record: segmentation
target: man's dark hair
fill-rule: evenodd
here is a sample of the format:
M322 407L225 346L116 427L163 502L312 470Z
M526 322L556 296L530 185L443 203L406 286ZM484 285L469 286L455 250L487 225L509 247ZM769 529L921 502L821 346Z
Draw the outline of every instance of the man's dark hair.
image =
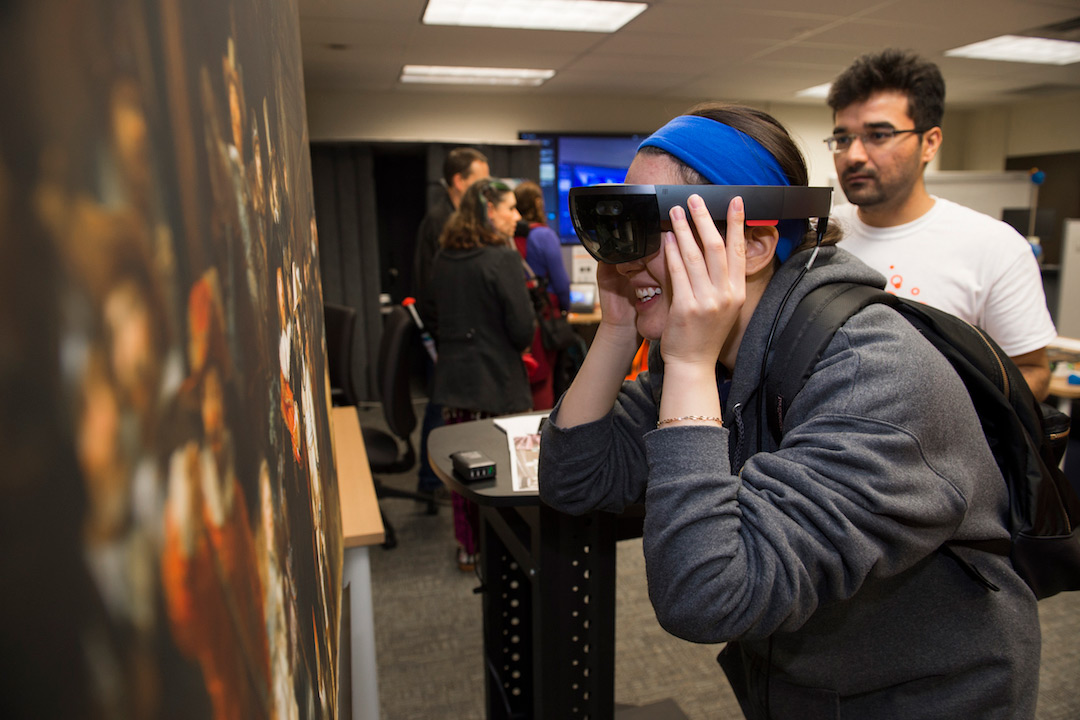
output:
M905 93L908 98L908 112L918 129L924 130L940 126L944 112L945 84L942 74L936 65L912 52L895 49L887 49L878 53L867 54L860 57L834 80L826 101L835 113L857 102L865 101L872 93L885 90L896 90Z
M477 149L470 147L458 147L450 151L445 160L443 165L444 179L448 185L452 185L454 176L460 173L467 177L472 164L477 161L488 163L486 156Z

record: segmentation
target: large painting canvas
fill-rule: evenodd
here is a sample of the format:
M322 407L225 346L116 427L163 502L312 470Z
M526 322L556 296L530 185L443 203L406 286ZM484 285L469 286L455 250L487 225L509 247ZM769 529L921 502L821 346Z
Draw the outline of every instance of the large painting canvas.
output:
M7 0L0 4L0 327L0 683L0 718L336 718L342 553L340 514L331 446L317 239L313 211L296 0Z

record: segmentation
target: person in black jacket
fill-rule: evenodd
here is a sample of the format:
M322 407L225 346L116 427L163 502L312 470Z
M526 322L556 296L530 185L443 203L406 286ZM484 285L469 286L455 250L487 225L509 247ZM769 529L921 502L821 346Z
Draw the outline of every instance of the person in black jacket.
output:
M450 217L457 209L465 192L473 183L490 175L489 164L485 155L473 147L458 147L449 152L443 164L443 177L440 181L446 192L440 200L430 207L421 222L416 237L413 282L413 295L419 300L425 295L431 276L434 258L439 248L439 239Z
M521 257L509 242L519 218L514 194L506 184L490 178L476 182L466 191L457 211L452 215L440 239L440 250L433 263L431 325L439 351L432 401L442 405L447 424L531 410L532 395L522 354L530 345L534 334L534 311L525 284ZM459 568L466 571L473 569L477 547L475 506L456 494L453 499Z
M478 150L468 146L455 148L448 153L443 164L443 177L439 180L445 192L435 204L431 205L422 220L416 237L413 279L413 296L419 301L418 309L422 314L427 304L428 285L434 260L439 248L439 239L450 217L457 209L465 192L471 184L490 175L488 159ZM442 425L442 408L434 402L428 402L423 418L420 442L420 465L417 488L418 492L434 494L442 485L428 462L427 444L429 435L432 430ZM434 372L431 360L424 354L428 383L432 382Z

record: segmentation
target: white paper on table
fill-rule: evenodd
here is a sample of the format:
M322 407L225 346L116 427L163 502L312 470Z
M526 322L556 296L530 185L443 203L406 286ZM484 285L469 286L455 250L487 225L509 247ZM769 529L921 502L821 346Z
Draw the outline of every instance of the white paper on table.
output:
M506 433L509 454L511 458L511 467L512 487L514 492L538 491L538 465L540 441L539 426L542 419L547 417L547 413L499 418L493 420L494 424Z

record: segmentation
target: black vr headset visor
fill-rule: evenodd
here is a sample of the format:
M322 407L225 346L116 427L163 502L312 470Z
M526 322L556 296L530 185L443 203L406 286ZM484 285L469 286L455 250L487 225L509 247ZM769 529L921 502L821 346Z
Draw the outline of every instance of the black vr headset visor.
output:
M660 248L660 233L672 229L668 213L676 205L686 207L688 196L696 193L702 197L715 221L725 222L729 203L736 195L743 198L747 225L776 225L780 220L829 217L832 187L780 186L682 185L641 185L609 184L570 188L569 209L574 228L584 247L598 261L611 264L631 261L650 256Z

